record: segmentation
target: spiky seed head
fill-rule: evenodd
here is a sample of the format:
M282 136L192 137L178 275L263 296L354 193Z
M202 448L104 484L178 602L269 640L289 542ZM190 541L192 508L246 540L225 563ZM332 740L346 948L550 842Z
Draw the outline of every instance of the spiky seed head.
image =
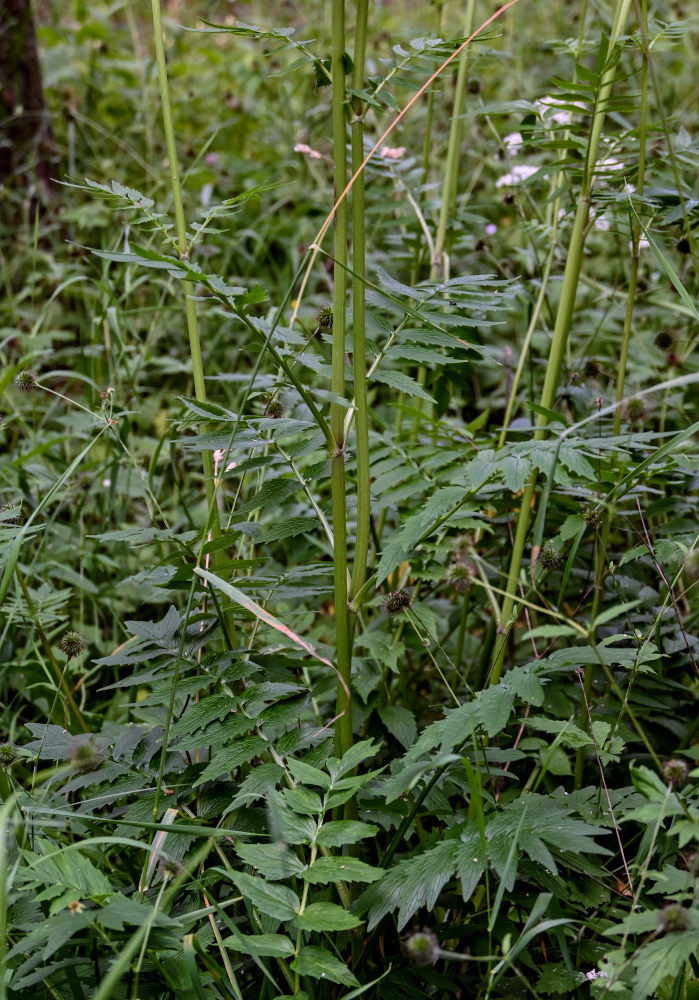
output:
M106 755L95 743L92 737L86 740L82 739L71 744L68 749L66 755L69 762L75 770L81 773L86 773L96 770L102 764L105 759Z
M661 935L680 932L688 929L690 922L688 910L679 903L672 902L657 911L658 931Z
M658 332L654 339L654 342L657 347L662 350L668 350L675 342L675 332L669 329Z
M76 657L85 649L85 641L82 635L78 632L74 630L68 630L61 638L58 643L58 646L68 659Z
M583 369L583 373L586 378L594 379L601 375L602 367L599 361L595 358L591 358L586 361Z
M384 604L384 610L389 616L393 616L410 607L412 600L410 593L404 589L400 589L390 593L387 597Z
M23 370L18 373L15 379L16 388L21 392L26 393L30 393L34 391L38 388L38 377L35 371L31 370Z
M468 591L475 576L475 568L472 562L460 559L452 563L448 570L447 578L453 589L457 593L461 594Z
M13 764L17 757L15 747L10 743L3 743L0 747L0 767L8 768Z
M181 864L177 859L170 857L163 857L158 864L159 871L163 878L172 878L177 876L183 870Z
M548 570L553 570L558 568L562 564L563 558L562 554L551 545L544 546L539 554L538 560L542 567Z
M276 419L280 418L284 412L283 404L275 397L271 397L266 405L265 416L267 416Z
M676 758L672 758L663 762L661 766L661 774L664 781L675 788L682 788L687 782L689 775L689 765L684 759Z
M592 505L587 505L581 510L580 515L586 524L595 531L598 529L602 518L602 511L594 506Z
M317 327L320 331L325 332L331 331L333 328L333 310L331 306L325 306L318 309L316 313L316 321Z
M691 251L691 245L689 239L686 237L681 237L677 243L676 247L678 252L682 254L689 254Z
M469 93L474 94L478 94L481 89L480 81L476 77L469 80L467 85Z
M424 928L407 936L403 941L403 950L408 959L418 966L426 966L433 965L439 957L440 949L438 938L428 929Z

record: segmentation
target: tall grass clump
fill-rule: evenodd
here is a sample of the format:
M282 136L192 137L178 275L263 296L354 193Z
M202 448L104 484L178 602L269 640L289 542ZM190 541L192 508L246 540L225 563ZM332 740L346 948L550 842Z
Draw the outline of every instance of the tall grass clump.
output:
M572 4L343 3L212 8L152 0L152 6L67 3L35 10L58 162L54 201L41 205L28 188L21 225L1 223L0 649L3 729L0 745L0 997L315 1000L578 995L635 999L693 997L699 967L697 529L697 119L690 100L697 68L691 14L643 0Z

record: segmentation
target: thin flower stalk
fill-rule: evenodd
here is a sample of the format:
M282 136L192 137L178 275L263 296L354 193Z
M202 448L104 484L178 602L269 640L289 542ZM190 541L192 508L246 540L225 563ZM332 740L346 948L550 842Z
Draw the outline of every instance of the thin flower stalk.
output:
M336 209L334 219L334 281L331 391L335 397L330 409L330 428L333 441L331 460L331 485L334 540L334 589L336 652L337 667L342 683L338 684L336 713L338 717L335 733L335 752L340 757L352 746L351 707L346 693L350 684L351 657L349 632L345 460L344 408L339 400L345 396L345 356L347 265L347 201L338 198L347 185L345 98L345 15L344 0L332 0L332 102L333 150Z
M370 461L365 332L365 225L364 175L362 171L354 187L352 197L352 221L353 315L352 322L354 397L357 479L357 521L354 558L350 591L350 599L355 597L365 583L370 534L371 501L370 496ZM358 0L356 10L356 23L352 88L356 92L363 89L368 15L368 0ZM353 172L359 168L363 158L364 120L364 105L360 97L354 96L351 107L351 143Z
M157 66L173 203L177 246L180 258L185 261L188 257L188 243L178 163L163 37L160 0L151 0ZM183 286L192 371L196 399L200 402L207 402L201 344L192 282L184 281ZM207 503L207 528L215 539L221 536L220 516L217 504L213 456L210 450L202 450L202 465ZM228 635L232 640L234 636L234 622L231 614L227 612L225 616ZM216 552L213 560L215 566L221 562L220 553Z
M570 239L561 293L540 402L543 411L550 411L554 407L565 353L573 317L587 229L595 166L608 104L616 72L616 63L610 58L627 21L631 0L618 0L610 39L608 55L609 65L602 75L589 137L586 161L578 203ZM506 651L506 635L518 599L517 592L521 565L535 497L537 478L535 473L527 484L521 499L506 587L507 594L502 605L502 634L497 645L490 675L490 684L497 684L501 675ZM540 440L545 436L549 418L542 411L538 418L535 438Z

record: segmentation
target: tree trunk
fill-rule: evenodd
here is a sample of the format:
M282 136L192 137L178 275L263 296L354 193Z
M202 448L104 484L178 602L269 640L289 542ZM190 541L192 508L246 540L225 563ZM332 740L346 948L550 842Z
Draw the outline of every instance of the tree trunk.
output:
M0 0L0 185L10 190L23 189L33 197L48 200L54 188L52 177L55 155L51 125L44 97L35 29L30 0Z

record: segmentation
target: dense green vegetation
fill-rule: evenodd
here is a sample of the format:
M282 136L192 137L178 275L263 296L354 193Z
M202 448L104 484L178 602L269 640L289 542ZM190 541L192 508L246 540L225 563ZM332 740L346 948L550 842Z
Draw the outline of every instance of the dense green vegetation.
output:
M194 4L53 0L37 11L44 80L58 154L56 194L17 185L0 192L0 649L4 743L0 746L0 998L370 998L579 996L696 1000L699 968L699 727L697 225L699 218L696 24L688 5L644 0L511 1L501 13L483 2Z

